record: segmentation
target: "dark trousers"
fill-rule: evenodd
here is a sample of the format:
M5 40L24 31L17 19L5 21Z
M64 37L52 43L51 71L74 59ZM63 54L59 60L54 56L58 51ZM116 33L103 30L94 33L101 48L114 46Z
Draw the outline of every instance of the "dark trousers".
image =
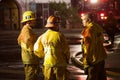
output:
M88 67L88 75L86 80L107 80L106 73L106 71L104 67L105 63L105 61L102 61L92 66Z

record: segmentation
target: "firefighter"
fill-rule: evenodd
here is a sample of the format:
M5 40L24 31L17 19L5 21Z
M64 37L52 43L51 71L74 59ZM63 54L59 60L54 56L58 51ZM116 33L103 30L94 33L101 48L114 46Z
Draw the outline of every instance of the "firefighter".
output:
M69 64L70 54L69 47L66 41L66 40L65 36L61 33L59 31L59 18L54 16L50 16L47 20L47 25L46 23L45 27L48 28L46 32L41 35L36 42L34 46L34 48L35 54L41 58L44 57L43 70L44 80L68 80L67 73L67 69L66 69L68 62Z
M104 39L103 37L103 33L102 33L103 31L101 27L97 24L92 21L92 15L88 13L84 13L81 18L82 20L83 26L85 27L82 32L83 40L82 44L83 42L82 48L83 46L83 64L85 72L88 76L87 75L87 80L107 80L106 77L106 72L104 68L106 56L107 56L105 50L103 46Z
M18 39L18 43L21 47L21 52L22 60L24 65L25 73L25 80L37 80L39 79L38 75L39 77L39 58L35 55L33 50L34 44L37 39L37 38L36 34L33 33L32 28L33 26L34 28L35 22L35 16L33 12L31 11L25 11L23 15L22 21L21 22L23 25L23 27L19 35L17 41Z

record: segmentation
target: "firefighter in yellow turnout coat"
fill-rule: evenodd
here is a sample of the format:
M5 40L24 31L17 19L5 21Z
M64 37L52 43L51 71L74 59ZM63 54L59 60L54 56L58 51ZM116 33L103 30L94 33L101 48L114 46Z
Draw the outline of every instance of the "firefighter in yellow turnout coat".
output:
M59 23L59 19L58 18L54 16L50 16L47 21L47 23L45 27L46 27L49 29L39 37L34 46L34 50L36 55L40 57L44 57L44 62L43 66L44 64L43 72L44 76L44 80L65 80L69 79L67 77L67 71L66 69L67 65L69 62L70 55L69 48L68 44L67 44L65 36L61 33L59 31L59 26L58 28Z
M25 71L25 80L38 80L39 78L38 79L39 73L39 59L36 55L35 56L33 52L34 52L33 50L34 44L37 38L37 36L33 33L32 28L34 26L35 22L35 17L33 12L31 11L26 11L25 13L24 11L22 22L23 26L24 25L18 37L18 43L21 47L21 51L22 59L24 65Z
M85 26L84 30L82 31L83 39L83 52L84 50L83 57L83 63L85 71L86 74L88 75L87 80L106 80L106 73L104 67L106 56L107 56L104 48L103 45L104 40L103 35L103 29L97 24L93 22L92 23L92 19L91 21L92 17L89 13L85 13L81 18L82 20L83 26Z

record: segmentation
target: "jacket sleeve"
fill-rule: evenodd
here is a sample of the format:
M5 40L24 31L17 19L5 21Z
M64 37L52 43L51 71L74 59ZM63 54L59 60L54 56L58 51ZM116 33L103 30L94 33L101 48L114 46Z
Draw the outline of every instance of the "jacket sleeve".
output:
M35 55L39 57L39 58L43 58L44 56L44 50L43 46L41 42L41 41L40 37L41 38L40 36L36 42L35 41L34 47L34 51Z

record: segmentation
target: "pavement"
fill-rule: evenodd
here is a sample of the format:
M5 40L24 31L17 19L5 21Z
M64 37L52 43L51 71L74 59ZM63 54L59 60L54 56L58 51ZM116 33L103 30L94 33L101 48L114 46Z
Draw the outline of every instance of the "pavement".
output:
M8 63L5 67L5 65L1 67L0 68L0 80L24 80L25 74L24 75L24 70L23 66L21 62L19 63L18 61L16 64L12 65L10 64L9 66ZM70 74L69 79L70 80L86 80L87 75L84 74L84 71L77 67L71 64L69 64L68 66L69 76ZM120 80L120 75L116 75L112 76L108 76L107 79L108 80ZM43 80L43 76L41 71L40 74L40 80ZM115 74L117 73L111 72L109 73L111 74Z
M0 57L1 55L0 62L0 80L24 80L24 70L20 57L20 48L18 46L16 42L17 37L20 31L1 31L0 34ZM107 57L106 61L107 77L108 75L107 80L120 80L120 63L119 59L120 57L120 53L108 52L108 59ZM68 66L68 70L70 74L69 80L85 80L87 75L85 75L83 70L77 67L71 63ZM80 34L81 30L77 29L73 29L69 30L60 30L67 36L74 36L72 35L79 37L80 37ZM37 29L33 30L38 34L42 34L45 30ZM78 46L72 48L76 49L74 51L78 50ZM5 38L7 37L3 35L7 35L6 34L12 38ZM43 80L42 73L40 75L41 80ZM7 44L7 46L2 46L5 44ZM15 59L17 56L18 60ZM15 56L10 56L12 54ZM7 48L9 51L6 51ZM13 38L14 40L14 41L12 40ZM72 53L74 52L72 51L71 51ZM9 54L7 53L9 52ZM76 34L73 34L74 33ZM10 46L11 45L13 46Z

